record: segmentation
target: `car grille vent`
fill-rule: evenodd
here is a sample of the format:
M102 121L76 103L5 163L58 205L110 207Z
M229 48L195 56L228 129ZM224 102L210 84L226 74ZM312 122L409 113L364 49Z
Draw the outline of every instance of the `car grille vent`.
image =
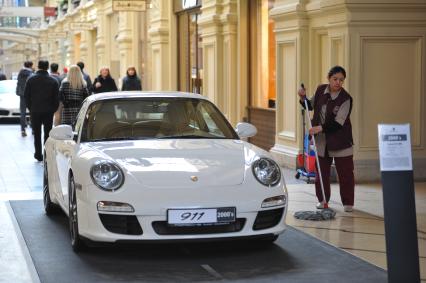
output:
M258 212L258 213L253 226L253 230L260 230L270 228L276 226L279 222L283 216L284 208L280 208L278 209L266 210Z
M213 225L191 226L174 226L168 225L167 221L156 221L152 223L153 228L156 233L160 235L195 235L204 234L227 233L238 232L242 230L246 221L246 218L238 218L235 222L227 224Z
M110 232L119 234L134 235L142 235L143 233L142 229L138 221L136 216L132 215L124 215L102 214L98 214L104 227Z
M0 110L0 115L3 116L8 116L9 115L9 111L5 110Z

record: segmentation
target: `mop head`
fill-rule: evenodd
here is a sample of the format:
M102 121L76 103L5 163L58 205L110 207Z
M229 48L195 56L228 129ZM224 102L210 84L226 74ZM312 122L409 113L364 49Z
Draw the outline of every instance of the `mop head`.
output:
M336 212L330 208L326 208L319 211L303 211L295 212L293 216L297 219L304 220L311 220L315 221L330 220L334 218L336 214Z

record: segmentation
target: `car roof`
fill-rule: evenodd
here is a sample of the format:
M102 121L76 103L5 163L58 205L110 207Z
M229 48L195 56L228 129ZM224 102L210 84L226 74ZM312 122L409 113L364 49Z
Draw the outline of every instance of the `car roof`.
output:
M174 97L179 98L191 98L207 100L207 98L201 95L193 93L173 91L118 91L114 92L109 92L101 93L90 95L87 99L90 103L96 101L102 100L117 99L150 97L151 98L170 98Z

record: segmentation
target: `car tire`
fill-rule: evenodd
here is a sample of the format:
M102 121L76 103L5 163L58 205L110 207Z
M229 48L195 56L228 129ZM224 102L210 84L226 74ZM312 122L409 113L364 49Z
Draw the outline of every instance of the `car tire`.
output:
M69 217L69 224L71 243L72 248L74 252L78 252L84 250L86 247L79 234L78 221L77 202L75 185L73 176L71 175L70 174L69 181Z
M58 213L59 209L59 208L56 204L51 201L49 190L48 175L48 170L47 166L46 157L44 157L43 168L44 166L43 173L43 198L44 208L46 215L52 215Z

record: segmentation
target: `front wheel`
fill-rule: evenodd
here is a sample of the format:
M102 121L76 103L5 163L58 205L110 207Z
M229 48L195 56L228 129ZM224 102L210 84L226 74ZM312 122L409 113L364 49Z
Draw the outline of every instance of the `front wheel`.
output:
M85 246L79 235L78 221L77 202L75 184L73 176L71 175L69 179L69 227L70 231L71 243L72 247L75 252L79 252L85 248Z

